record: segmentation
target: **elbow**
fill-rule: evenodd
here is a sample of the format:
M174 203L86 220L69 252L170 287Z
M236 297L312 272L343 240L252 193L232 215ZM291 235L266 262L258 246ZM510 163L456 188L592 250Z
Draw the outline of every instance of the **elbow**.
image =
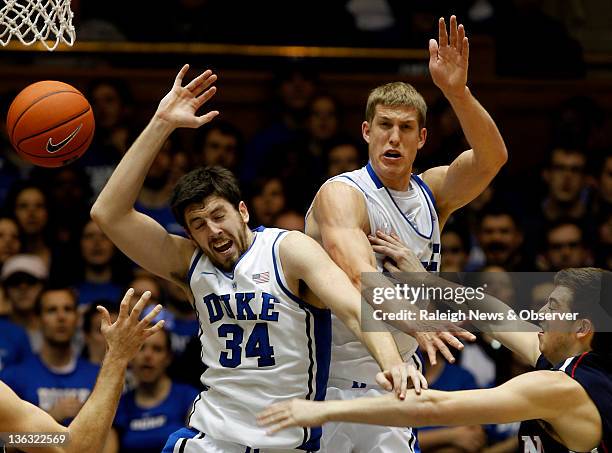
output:
M99 226L102 227L105 222L105 218L106 218L104 211L104 210L100 205L98 201L96 201L92 207L90 211L90 216L93 221Z

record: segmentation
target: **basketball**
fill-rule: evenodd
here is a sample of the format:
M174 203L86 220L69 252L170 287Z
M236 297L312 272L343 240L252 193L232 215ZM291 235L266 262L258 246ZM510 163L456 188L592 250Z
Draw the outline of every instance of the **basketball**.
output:
M14 148L20 156L34 164L45 167L58 167L66 165L79 158L87 149L92 141L95 127L93 112L89 103L80 91L68 84L57 81L42 81L30 85L21 91L11 103L7 116L7 133Z

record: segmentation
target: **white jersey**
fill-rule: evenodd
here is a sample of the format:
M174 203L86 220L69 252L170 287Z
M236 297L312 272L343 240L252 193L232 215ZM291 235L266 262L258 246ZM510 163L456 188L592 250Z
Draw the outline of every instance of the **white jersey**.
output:
M438 271L440 260L440 228L433 195L430 190L418 175L411 175L409 191L399 193L386 188L369 163L364 168L341 174L328 180L324 184L334 181L345 183L357 189L363 194L367 208L371 234L379 230L389 234L393 232L399 236L402 242L414 252L428 271ZM330 385L340 388L351 387L363 387L364 384L376 386L375 377L380 368L367 350L351 332L336 317L332 316L332 363L330 371ZM397 330L391 329L403 357L407 359L414 354L418 346L414 338ZM383 255L376 254L377 270L383 271Z
M329 369L331 329L330 310L316 308L302 301L288 290L278 252L287 231L260 227L250 248L240 257L231 273L220 270L199 250L194 254L188 277L200 325L199 337L202 345L202 359L207 368L200 379L206 388L197 398L189 418L189 426L218 439L256 448L267 448L317 450L322 429L291 428L270 437L256 422L256 414L271 404L293 398L324 400Z

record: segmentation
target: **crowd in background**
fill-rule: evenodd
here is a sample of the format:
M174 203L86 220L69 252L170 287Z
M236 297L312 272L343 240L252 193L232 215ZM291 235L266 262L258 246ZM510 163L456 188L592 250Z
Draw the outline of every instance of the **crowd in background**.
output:
M0 138L0 377L25 399L38 405L64 424L74 417L92 389L105 349L96 304L105 306L114 314L126 288L133 287L137 295L151 290L151 303L163 303L166 330L150 338L134 360L116 420L108 451L158 451L169 433L182 426L200 385L199 377L205 368L201 362L197 318L186 298L176 286L142 270L121 253L89 218L90 207L112 172L141 129L129 82L122 79L93 80L86 94L95 112L96 131L93 143L85 155L72 165L52 170L33 167L15 155L3 128ZM604 111L593 98L569 98L555 110L550 145L531 181L502 172L478 198L452 215L442 234L442 272L482 271L494 274L496 295L507 302L517 297L510 272L555 271L569 267L596 266L612 270L612 147L603 138ZM352 131L342 130L343 106L318 81L314 73L297 67L277 75L277 107L264 129L245 137L239 125L219 119L197 131L183 131L170 137L151 166L135 208L151 216L173 234L186 235L167 205L173 186L182 175L199 165L220 165L233 171L239 178L254 228L260 225L303 231L305 214L318 188L327 178L359 168L367 162L367 147ZM428 2L383 2L392 8L384 15L364 14L364 2L352 1L333 11L326 1L327 18L338 26L363 27L356 36L380 46L395 42L401 32L402 46L421 40L418 30L429 36L436 17L442 14ZM441 361L425 370L432 389L453 390L496 385L530 368L485 335L481 335L459 355L458 366ZM164 30L170 35L156 39L196 39L203 32L228 43L238 28L248 37L249 25L237 22L230 33L214 20L232 4L200 0L176 0L182 7L170 9L167 28L130 26L125 34ZM441 99L428 107L428 142L416 158L414 173L448 163L469 146L448 103ZM446 450L476 452L497 444L497 451L512 451L516 426L467 426L438 430L423 430L419 436L423 452ZM465 2L461 8L475 27L503 36L495 24L504 2ZM556 41L573 50L575 45L553 23L533 18L524 25L548 24ZM81 5L82 20L102 14L91 2ZM529 304L537 309L546 296L546 286L530 296ZM204 16L205 24L190 22L198 8L220 9ZM534 2L514 2L512 14L533 10ZM580 72L582 67L567 64L567 57L580 58L580 50L566 55L564 67ZM280 33L272 29L258 37L272 42ZM2 115L6 113L12 94L0 99ZM409 3L414 10L405 14L400 9ZM359 14L369 17L370 23L359 22ZM409 28L398 19L406 17L412 22ZM355 20L339 20L348 14Z

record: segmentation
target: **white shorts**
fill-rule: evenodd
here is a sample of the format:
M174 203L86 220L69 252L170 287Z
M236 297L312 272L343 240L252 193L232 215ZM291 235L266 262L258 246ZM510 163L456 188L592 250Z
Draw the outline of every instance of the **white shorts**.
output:
M420 453L415 429L407 427L403 428L349 423L329 423L324 425L320 452L333 453ZM334 387L327 387L326 400L351 400L357 398L378 396L384 393L376 388L361 388L341 389Z
M308 453L303 450L287 449L258 449L243 445L231 442L215 439L210 436L191 428L183 428L170 435L162 453L297 453L295 452Z

